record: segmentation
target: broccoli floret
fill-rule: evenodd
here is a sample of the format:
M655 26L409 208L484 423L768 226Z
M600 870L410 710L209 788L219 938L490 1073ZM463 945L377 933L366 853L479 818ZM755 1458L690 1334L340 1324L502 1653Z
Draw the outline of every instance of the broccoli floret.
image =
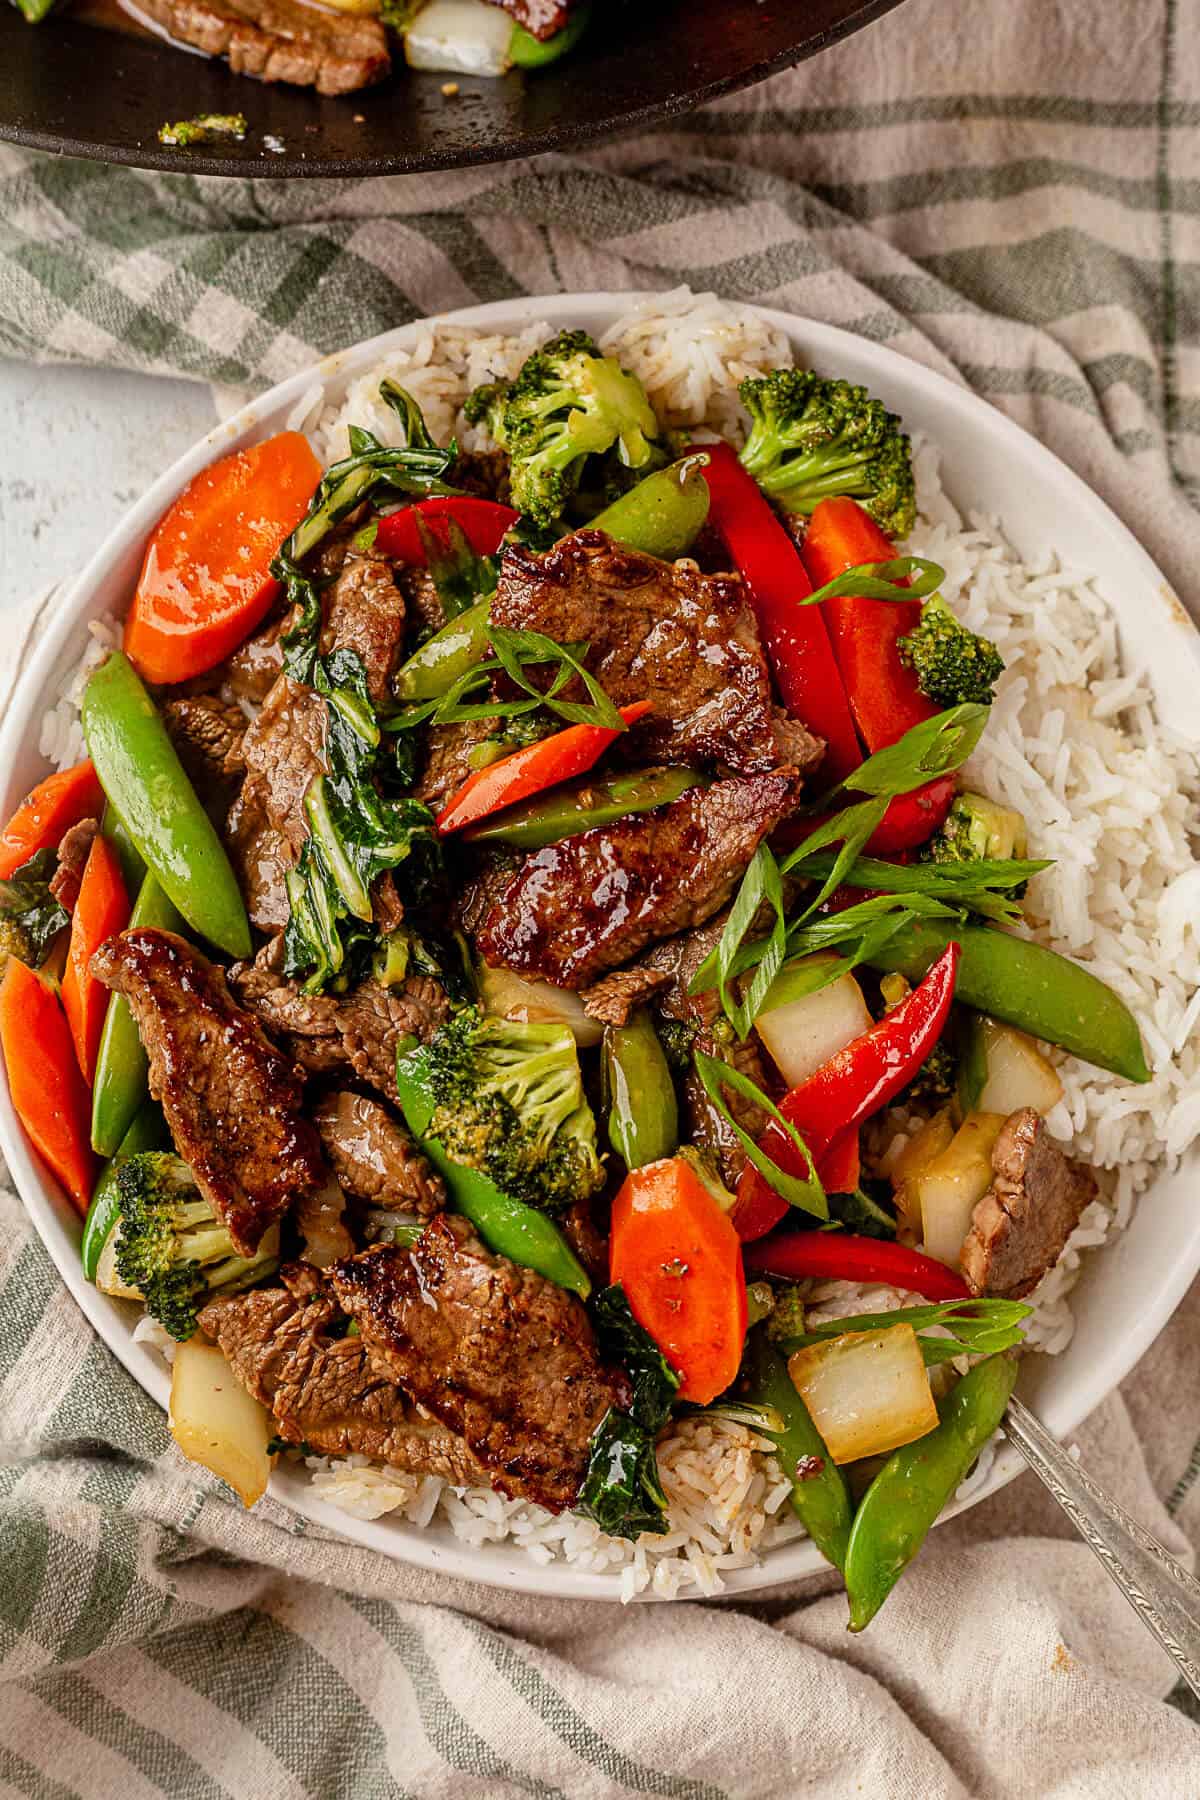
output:
M455 1162L481 1170L505 1193L553 1213L596 1191L603 1183L594 1118L584 1095L575 1039L567 1026L549 1022L514 1021L485 1015L466 1007L438 1031L428 1048L429 1081L436 1104L428 1129Z
M639 380L603 354L586 331L560 333L528 358L513 383L493 383L473 391L464 410L469 424L485 423L498 444L509 453L513 502L538 530L548 529L563 515L582 478L586 458L614 450L622 464L635 470L665 459L657 419Z
M968 791L957 795L943 825L924 848L921 860L944 863L995 860L1024 859L1027 848L1026 824L1020 812Z
M911 531L915 518L915 492L909 439L899 428L901 421L860 386L841 380L827 380L808 370L787 369L742 382L739 393L751 419L751 429L740 459L759 484L786 512L809 515L823 498L846 495L858 501L888 535L901 540Z
M939 1106L955 1097L957 1089L959 1060L953 1040L944 1035L937 1043L926 1060L902 1092L898 1102L902 1105Z
M902 660L915 671L921 691L938 706L947 708L966 703L991 704L994 685L1005 666L997 647L962 624L938 594L925 601L918 626L896 642Z
M155 1151L133 1155L120 1163L116 1176L119 1204L115 1262L122 1283L141 1294L148 1312L177 1340L186 1341L196 1331L198 1311L213 1294L247 1287L271 1274L278 1265L278 1230L273 1228L264 1238L256 1254L248 1259L237 1252L227 1231L199 1189L187 1164L171 1152Z

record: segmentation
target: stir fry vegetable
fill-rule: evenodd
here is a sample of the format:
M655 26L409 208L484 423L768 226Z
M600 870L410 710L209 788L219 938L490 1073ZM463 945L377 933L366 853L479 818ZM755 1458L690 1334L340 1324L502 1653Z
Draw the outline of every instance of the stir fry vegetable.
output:
M918 1550L934 1521L964 1480L974 1461L1001 1421L1016 1379L1017 1365L1008 1356L995 1356L978 1363L938 1405L939 1424L931 1433L895 1451L870 1485L855 1514L844 1566L852 1632L865 1630Z
M109 994L90 972L91 956L107 938L125 928L131 913L118 855L101 833L92 842L72 916L70 946L62 983L62 999L82 1072L89 1085L93 1083Z
M689 552L709 516L709 488L704 476L705 457L697 453L649 475L590 520L590 526L643 553L670 560Z
M792 1483L791 1505L820 1551L840 1571L844 1565L852 1521L852 1504L848 1480L831 1455L787 1369L786 1363L761 1327L749 1334L739 1393L749 1404L768 1409L782 1420L782 1430L772 1433L779 1462Z
M526 850L537 849L591 829L671 803L704 779L692 771L678 767L640 771L589 781L573 788L564 787L490 815L462 832L464 841Z
M506 534L520 517L515 510L492 500L470 495L452 495L419 500L383 516L376 523L371 534L374 549L413 567L428 567L430 544L448 547L450 527L457 527L476 556L493 556L500 550Z
M88 1139L88 1098L66 1018L56 994L16 957L11 957L0 985L0 1037L14 1110L37 1151L70 1196L81 1216L87 1212L97 1167Z
M609 1140L630 1171L672 1156L679 1144L678 1107L671 1073L648 1010L637 1009L624 1025L607 1027L603 1040L602 1079L607 1100Z
M105 1165L96 1184L87 1213L80 1245L80 1257L84 1275L89 1280L96 1280L101 1257L117 1223L120 1207L120 1198L116 1178L121 1162L143 1152L165 1150L169 1140L161 1110L155 1103L147 1101L137 1114L121 1142L118 1151Z
M940 1262L897 1243L848 1234L805 1231L784 1233L747 1246L745 1257L747 1268L791 1280L809 1279L878 1282L919 1293L932 1300L966 1299L969 1292L963 1279Z
M114 651L90 678L83 700L83 725L90 752L103 788L146 864L189 927L233 958L249 956L252 947L244 900L224 846L185 773L156 707L126 655Z
M144 1106L148 1090L148 1060L127 998L115 993L109 999L96 1056L91 1109L91 1141L93 1149L105 1157L114 1157ZM147 871L129 917L129 928L145 927L174 932L181 932L185 923L153 874Z
M197 676L223 660L262 619L279 589L269 565L302 516L321 477L321 468L302 433L286 431L207 466L180 493L151 535L124 634L124 651L144 680L155 684L179 682Z
M620 709L621 729L577 724L527 747L473 774L442 808L436 820L438 832L444 835L478 823L492 814L579 775L591 768L622 733L651 710L649 702L641 701Z
M36 852L56 848L67 830L82 819L98 817L104 805L104 794L92 762L88 760L48 777L34 788L18 808L0 835L0 880L9 880Z

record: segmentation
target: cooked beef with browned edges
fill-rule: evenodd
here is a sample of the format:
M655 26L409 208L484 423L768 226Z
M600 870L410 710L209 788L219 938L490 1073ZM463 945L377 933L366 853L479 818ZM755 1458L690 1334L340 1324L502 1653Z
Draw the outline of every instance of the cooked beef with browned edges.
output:
M564 29L569 22L572 10L578 7L578 0L494 0L497 4L510 14L534 36L541 40L547 39Z
M601 532L581 529L540 555L518 546L506 552L490 618L505 628L538 630L560 643L588 643L587 665L617 706L648 700L653 710L628 730L617 747L623 758L634 761L716 765L735 773L763 773L788 762L803 771L819 762L824 746L794 722L779 734L768 669L742 582L736 575L702 575L691 563L670 564L619 545Z
M367 1455L414 1474L440 1475L455 1485L487 1486L488 1476L459 1437L421 1414L386 1372L375 1365L363 1338L345 1335L345 1321L329 1281L312 1270L293 1265L280 1271L283 1285L211 1301L200 1313L200 1327L219 1344L240 1384L271 1412L282 1439L330 1456Z
M227 805L232 792L231 784L245 772L244 742L248 721L239 705L211 694L196 694L168 700L162 708L163 720L182 764L193 784L206 799L211 796Z
M459 1437L486 1468L494 1485L510 1496L528 1498L556 1512L573 1504L585 1473L591 1435L609 1409L627 1402L627 1382L601 1364L586 1311L577 1297L529 1270L485 1251L463 1218L441 1213L427 1227L411 1252L380 1246L335 1266L330 1275L341 1306L354 1317L372 1358L425 1409Z
M286 1047L303 1069L312 1074L352 1075L394 1099L397 1040L410 1035L426 1042L450 1013L449 1001L440 985L430 977L414 975L386 989L370 977L345 993L305 994L298 983L278 971L279 944L277 939L252 963L237 964L230 972L230 981L240 1000Z
M668 806L589 831L532 853L504 886L478 929L478 947L489 966L511 968L575 990L589 986L606 970L631 960L649 943L705 921L726 903L760 843L795 805L797 772L787 767L767 774L728 779L693 789Z
M328 1180L316 1134L303 1114L303 1090L294 1067L269 1040L257 1022L231 999L223 972L173 933L138 928L109 939L93 956L91 970L106 986L128 997L148 1057L150 1092L160 1102L177 1149L241 1253L251 1256L269 1226Z
M320 575L333 578L323 596L320 650L324 657L337 649L355 653L364 664L371 701L379 709L391 704L391 675L399 660L404 637L406 606L391 561L370 550L362 551L353 548L353 531L348 527L325 543L316 560Z
M1090 1169L1068 1158L1050 1137L1044 1120L1030 1107L1011 1114L1002 1128L992 1155L993 1185L977 1206L959 1260L970 1291L1018 1300L1031 1292L1059 1258L1086 1205L1096 1196L1096 1180Z
M231 70L267 81L314 87L322 95L343 95L378 81L388 74L391 65L385 30L378 18L330 10L298 0L140 0L144 12L171 36L211 56L227 57Z
M58 847L56 869L49 883L49 892L67 912L73 911L78 897L83 875L93 843L99 831L99 822L94 819L84 819L68 829Z
M325 772L326 702L313 690L282 674L271 688L242 742L247 774L230 812L227 833L234 864L240 876L251 922L263 930L282 929L291 914L285 884L288 873L295 868L309 830L302 802L314 777Z
M345 1192L366 1205L430 1217L446 1205L445 1184L413 1142L405 1127L377 1100L348 1090L339 1090L327 1094L318 1102L313 1116L329 1164Z

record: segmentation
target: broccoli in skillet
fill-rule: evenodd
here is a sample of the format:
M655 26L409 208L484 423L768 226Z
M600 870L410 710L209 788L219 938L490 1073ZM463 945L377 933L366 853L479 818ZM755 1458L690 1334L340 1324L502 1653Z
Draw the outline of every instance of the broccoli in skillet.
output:
M915 671L921 691L939 707L947 708L966 703L991 704L993 689L1005 665L996 646L963 625L939 595L934 595L923 604L920 622L914 630L897 641L900 658Z
M115 1260L120 1281L141 1295L148 1311L174 1338L185 1342L196 1331L198 1310L215 1294L244 1288L272 1274L278 1262L278 1230L274 1227L264 1238L258 1252L249 1259L237 1253L227 1231L200 1192L186 1162L168 1151L151 1151L133 1155L121 1163L116 1175L119 1207Z
M595 1122L584 1095L575 1041L568 1027L552 1023L522 1022L486 1016L468 1007L443 1026L428 1046L428 1079L436 1105L428 1130L455 1162L481 1170L504 1192L550 1213L599 1188L604 1177L597 1153Z
M788 369L744 381L738 390L751 419L751 429L740 459L762 489L788 512L810 515L820 500L836 495L854 497L889 536L901 540L911 531L916 513L909 438L899 430L900 421L862 387L843 380L827 380L808 370Z
M464 412L470 424L485 422L499 445L509 452L513 502L537 528L548 529L562 516L581 483L586 457L615 451L622 466L642 470L666 459L658 440L658 423L640 382L613 358L605 357L587 332L571 331L559 334L530 356L512 383L497 383L479 388L469 396Z

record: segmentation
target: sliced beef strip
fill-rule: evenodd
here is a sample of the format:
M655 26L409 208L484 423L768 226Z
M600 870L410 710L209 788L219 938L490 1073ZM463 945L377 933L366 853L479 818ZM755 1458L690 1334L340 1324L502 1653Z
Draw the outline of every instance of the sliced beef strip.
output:
M200 1313L201 1328L218 1343L239 1382L272 1413L282 1438L328 1456L364 1454L414 1474L436 1474L459 1486L487 1486L487 1473L457 1436L421 1415L401 1389L375 1365L362 1338L341 1335L345 1321L329 1283L306 1269L284 1266L282 1286L214 1300Z
M490 450L461 450L446 478L453 484L479 496L507 505L511 503L510 464L508 454L498 449Z
M480 926L477 947L489 965L512 968L574 990L592 985L605 970L627 962L651 942L704 922L725 904L760 843L793 807L797 781L795 769L788 768L761 775L733 778L690 790L669 806L589 831L532 853L505 886Z
M384 557L352 548L351 533L342 531L325 543L317 559L318 574L333 578L322 599L323 621L320 643L322 656L340 648L357 653L365 666L370 697L377 708L391 703L391 676L399 658L404 635L406 613L404 596L397 584L392 564Z
M232 1001L223 973L173 933L139 928L111 937L95 954L90 967L100 981L129 999L149 1061L150 1091L161 1104L177 1148L242 1254L253 1254L264 1234L292 1205L321 1189L328 1180L316 1133L303 1116L303 1091L295 1069L268 1039L257 1022Z
M431 1217L446 1206L446 1185L417 1148L405 1128L376 1100L346 1089L325 1094L315 1110L314 1120L330 1165L346 1194L370 1206Z
M690 562L669 564L617 544L602 532L582 529L540 555L518 545L506 552L490 617L500 626L541 631L560 643L587 642L587 664L617 706L648 699L654 709L622 736L620 755L639 762L714 763L737 774L765 773L785 762L802 771L819 762L824 746L797 725L790 725L788 752L780 754L768 669L742 583L736 575L705 576Z
M261 704L283 671L283 653L282 636L290 621L291 612L284 612L272 618L230 655L223 668L224 680L233 694L239 699Z
M84 819L68 829L58 847L56 869L49 883L49 892L67 912L72 912L77 900L84 870L94 841L99 831L99 822L94 819Z
M324 754L327 720L326 702L313 690L282 674L272 687L242 742L247 774L228 817L228 840L253 924L266 931L284 927L290 914L285 879L298 861L308 830L302 802L312 780L325 770Z
M380 1245L336 1266L330 1275L342 1307L355 1318L376 1366L386 1371L425 1409L467 1443L502 1491L559 1511L575 1502L586 1468L591 1435L609 1409L627 1401L626 1383L601 1365L587 1314L578 1298L528 1269L486 1252L462 1218L441 1213L428 1225L411 1252Z
M582 1003L588 1015L604 1024L619 1027L626 1025L632 1012L653 996L673 978L669 969L652 967L644 961L631 967L615 970L582 992Z
M301 1068L312 1074L351 1074L394 1099L396 1045L400 1037L410 1035L426 1042L449 1014L449 1004L441 987L429 977L415 975L387 989L370 978L344 994L303 994L297 983L271 966L277 959L277 946L273 944L253 963L237 964L230 972L231 985L241 1001L272 1034L280 1038Z
M580 0L491 0L508 12L535 37L544 41L565 28L573 10L577 9Z
M1090 1169L1068 1158L1050 1137L1043 1119L1028 1107L1010 1115L1001 1130L992 1154L993 1185L977 1206L959 1259L971 1292L1019 1299L1031 1292L1058 1259L1085 1206L1096 1196L1096 1180Z
M715 987L693 995L689 991L691 981L720 938L726 922L725 914L696 929L651 949L635 972L665 977L665 984L654 1001L663 1017L692 1027L692 1049L724 1061L768 1093L771 1082L753 1036L741 1041L724 1026L724 1016ZM682 1081L691 1137L715 1155L725 1185L734 1189L746 1165L746 1156L733 1129L711 1101L692 1066ZM727 1106L741 1128L757 1139L766 1128L770 1117L755 1102L727 1089L724 1094Z
M428 732L425 763L413 789L414 796L436 811L453 792L460 787L473 772L469 757L471 751L494 733L495 721L485 719L464 721L430 727Z
M228 805L233 784L245 771L244 741L247 729L247 718L239 706L212 693L171 699L162 708L163 721L186 772L206 804L215 800L223 813Z
M432 635L447 622L443 605L433 578L427 569L413 565L399 565L396 570L396 580L405 602L407 615L416 625L424 636Z
M295 0L142 0L143 10L171 36L210 55L227 57L231 70L263 79L313 87L323 95L345 94L381 80L391 69L385 29L377 18L327 10Z

